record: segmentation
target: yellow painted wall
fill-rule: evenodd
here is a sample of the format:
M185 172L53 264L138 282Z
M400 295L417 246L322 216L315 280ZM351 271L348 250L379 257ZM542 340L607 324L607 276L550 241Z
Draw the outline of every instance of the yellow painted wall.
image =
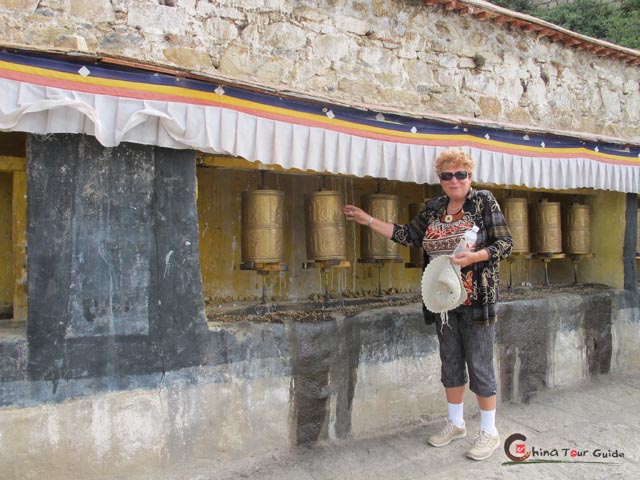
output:
M529 218L532 242L533 231L538 227L533 223L534 205L544 198L554 202L560 202L563 219L571 203L581 203L589 206L591 214L591 248L594 258L582 258L577 264L578 283L599 283L623 289L623 268L622 253L625 225L625 194L605 191L588 191L572 193L525 191L508 191L499 189L494 191L499 202L509 195L527 198L529 203ZM513 286L518 287L524 284L541 285L545 282L543 262L539 259L524 259L513 256L511 268ZM568 255L563 259L554 259L548 265L548 274L551 285L566 285L574 283L574 264ZM501 276L503 289L509 283L509 261L504 261L501 266Z
M360 205L362 195L376 192L377 184L375 180L269 171L264 174L265 183L269 189L284 191L286 196L285 231L285 261L289 270L261 276L254 271L240 270L241 259L241 192L247 190L256 190L262 174L256 169L246 169L252 165L245 161L244 169L202 167L198 169L198 207L200 234L201 264L205 298L209 304L261 299L263 282L267 299L284 300L305 300L324 291L324 283L320 268L302 269L306 259L304 196L324 187L343 192L347 202ZM361 227L349 222L347 226L347 255L350 267L332 269L327 275L329 290L334 296L338 292L359 296L376 293L378 289L378 267L357 262L359 256ZM419 270L405 268L404 263L409 261L409 249L401 246L400 253L404 258L402 263L385 265L380 271L380 286L384 291L394 287L398 292L418 291L420 278ZM380 192L399 195L399 215L402 222L408 221L408 204L422 201L424 190L420 185L382 182ZM229 164L236 167L239 160L229 160Z
M324 293L324 279L320 269L305 269L301 266L306 259L304 196L323 187L342 191L347 202L361 205L361 196L378 191L399 196L399 222L409 221L408 204L422 202L426 190L420 185L298 172L286 172L276 168L260 172L257 165L238 159L216 157L212 167L201 166L198 170L198 209L200 233L201 264L205 297L209 305L261 299L263 284L268 300L304 300ZM595 258L582 260L578 265L579 281L583 283L603 283L619 289L623 286L622 248L624 235L625 193L600 192L581 195L553 192L513 191L491 187L499 202L509 195L525 196L532 206L542 198L561 202L564 210L571 202L580 201L590 205L592 220L592 247ZM258 188L262 177L269 188L285 191L286 197L285 236L285 261L289 270L261 276L254 271L241 270L241 192ZM400 247L403 263L390 263L380 269L373 265L359 263L361 226L347 222L347 254L351 267L331 269L326 276L331 295L366 296L376 294L379 285L385 292L392 288L400 292L419 292L420 271L404 267L409 260L409 248ZM13 302L12 235L11 229L12 197L12 173L0 171L0 308L7 309ZM524 284L543 285L544 271L541 260L516 259L511 263L504 261L501 266L501 280L503 289L508 285L510 269L514 287ZM568 258L552 261L548 268L551 284L565 285L573 282L573 263ZM440 195L438 186L429 186L426 196Z
M561 202L561 215L564 216L567 207L573 202L584 203L588 195L565 193L500 189L492 189L500 204L508 197L526 198L528 202L529 238L531 249L535 251L534 240L535 234L538 227L535 223L535 212L537 204L544 199L550 202ZM513 287L544 285L545 281L544 262L538 258L525 258L516 254L501 263L501 283L503 288L508 287L511 273L511 282ZM551 285L563 285L572 284L574 280L573 264L569 256L565 258L552 259L547 265L548 277Z
M413 184L317 174L311 172L285 171L278 167L265 167L238 158L202 156L198 170L198 209L200 233L201 265L205 298L209 305L232 302L260 300L264 283L267 299L284 300L304 300L324 293L323 277L320 269L302 269L306 259L304 196L323 187L343 191L347 202L361 205L361 196L378 191L399 196L399 222L408 222L408 204L421 202L424 197L442 194L439 186L429 186L426 193L423 186ZM499 202L509 195L525 196L531 206L542 198L563 203L563 213L571 202L580 201L591 206L592 228L592 250L596 257L582 261L577 265L580 283L600 283L623 289L623 267L622 254L625 225L625 193L597 191L571 192L544 192L477 186L492 190ZM241 192L258 188L262 176L269 188L281 190L286 193L285 238L286 271L262 276L253 271L240 270L241 258ZM404 263L409 261L409 248L399 247L404 262L388 264L381 269L373 265L358 263L361 227L347 222L347 253L351 267L331 269L327 275L329 290L333 295L359 296L372 295L378 291L378 272L381 288L386 291L392 288L400 292L419 292L420 272L416 269L407 269ZM12 227L12 169L24 170L24 158L4 157L0 174L0 311L10 308L14 298ZM515 259L511 263L504 261L501 266L501 282L503 290L508 284L510 270L513 285L531 284L535 287L544 284L544 271L542 261L535 259ZM573 283L573 264L569 258L551 261L548 268L551 284L564 285ZM13 152L21 153L24 149L24 138L18 137Z
M13 320L26 321L28 301L27 297L26 244L26 160L24 156L25 146L25 134L9 134L1 133L0 138L0 203L0 316L7 317L13 311ZM4 155L4 153L21 154L18 156Z
M285 172L280 169L267 170L263 175L267 188L284 191L286 196L285 231L285 261L289 270L261 276L254 271L241 270L241 192L258 188L262 176L257 166L242 160L216 157L207 161L212 166L198 168L198 204L203 284L205 297L209 306L232 302L261 300L263 283L267 300L305 300L324 293L323 279L320 269L302 269L306 257L304 196L323 187L343 192L347 202L361 205L362 195L378 192L399 195L399 222L409 221L408 205L422 201L425 196L440 195L439 186L429 186L427 191L420 185L339 176ZM573 202L585 203L591 207L592 227L592 249L595 257L582 260L578 265L578 279L580 283L602 283L621 289L623 284L622 245L624 233L624 219L625 195L621 193L588 191L559 193L555 192L513 191L497 187L490 187L499 202L511 194L526 197L530 205L529 219L532 224L534 205L544 198L561 202L563 218L568 206ZM419 292L421 271L404 267L409 258L409 248L400 247L404 262L386 264L381 270L375 265L359 263L361 227L347 221L347 254L351 267L333 269L327 275L329 290L334 296L367 296L377 294L379 283L383 291ZM510 270L513 287L529 285L536 287L545 283L544 265L541 259L516 259L511 263L504 261L501 265L501 282L503 290L508 286ZM553 285L568 285L574 282L574 265L569 257L552 261L548 265L549 282Z
M587 204L591 206L592 224L592 245L595 257L584 262L584 266L579 267L584 277L590 282L601 283L620 289L624 288L623 246L626 224L625 225L626 193L599 191L597 196L589 197Z
M0 172L0 312L5 310L12 306L14 290L12 258L12 173Z

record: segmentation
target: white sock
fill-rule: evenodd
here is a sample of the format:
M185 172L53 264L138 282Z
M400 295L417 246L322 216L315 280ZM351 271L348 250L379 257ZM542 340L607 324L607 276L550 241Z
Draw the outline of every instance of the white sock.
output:
M452 422L455 427L461 428L465 426L463 410L464 403L456 404L448 403L448 419Z
M496 410L495 409L491 410L480 410L480 429L483 430L492 435L497 435L497 430L495 426L495 420Z

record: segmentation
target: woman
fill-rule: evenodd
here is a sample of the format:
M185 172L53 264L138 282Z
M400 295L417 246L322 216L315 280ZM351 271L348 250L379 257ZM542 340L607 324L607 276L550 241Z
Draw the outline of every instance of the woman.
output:
M373 217L356 206L346 205L343 210L347 218L363 225L367 225L379 234L400 244L411 246L424 246L426 262L440 255L451 255L466 231L476 224L479 228L475 250L458 253L450 259L452 263L461 267L463 283L467 292L466 302L442 316L423 309L426 323L436 323L442 365L441 376L448 405L448 416L442 429L427 440L432 445L439 448L467 435L463 414L463 399L467 381L470 389L475 393L480 409L480 431L467 455L474 460L483 460L489 457L501 443L495 424L496 400L497 388L493 363L493 349L495 333L499 262L511 253L512 239L503 215L494 196L487 190L477 191L471 187L474 162L470 155L460 150L452 149L439 154L435 162L435 170L445 195L428 201L419 215L405 225L392 224Z

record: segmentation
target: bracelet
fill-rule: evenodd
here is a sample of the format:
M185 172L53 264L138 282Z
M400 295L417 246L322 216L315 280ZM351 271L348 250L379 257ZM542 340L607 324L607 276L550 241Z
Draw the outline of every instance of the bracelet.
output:
M373 215L372 217L371 215L369 221L368 219L368 224L367 224L369 227L372 223L374 219Z

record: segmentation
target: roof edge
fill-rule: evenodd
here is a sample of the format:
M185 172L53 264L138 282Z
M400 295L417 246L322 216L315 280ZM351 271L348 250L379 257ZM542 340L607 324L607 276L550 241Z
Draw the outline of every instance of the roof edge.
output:
M554 42L561 43L566 46L588 51L598 56L609 57L634 65L640 65L640 51L618 45L574 32L554 24L530 15L514 11L495 5L483 0L425 0L425 4L431 6L441 6L448 11L455 11L462 15L473 15L476 19L493 21L501 25L508 25L512 28L518 28L525 32L533 32L538 38L545 37Z

